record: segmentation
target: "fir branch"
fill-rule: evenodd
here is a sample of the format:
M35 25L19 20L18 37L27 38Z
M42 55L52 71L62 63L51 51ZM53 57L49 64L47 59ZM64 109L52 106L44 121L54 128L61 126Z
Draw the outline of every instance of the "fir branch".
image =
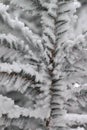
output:
M13 104L15 103L10 99L1 95L0 96L0 117L1 119L2 115L7 114L9 118L15 118L13 117L18 118L22 115L26 117L27 116L29 116L29 110L24 108L21 108ZM14 113L13 114L13 112L14 112Z
M29 45L25 45L24 41L22 40L21 40L15 36L11 34L5 35L7 34L0 34L0 42L1 40L0 44L3 46L4 44L4 46L9 48L12 49L16 50L20 53L22 54L20 55L24 55L24 59L30 61L28 60L32 61L31 60L36 62L37 64L39 62L39 58L35 55L37 54L34 54L32 50L30 50ZM5 57L4 55L3 59Z
M4 45L12 49L18 50L23 53L27 53L25 54L29 53L30 50L28 45L24 45L24 41L23 41L19 39L13 35L11 34L6 34L8 35L4 34L0 34L0 40L1 40L0 44L2 45L6 44Z
M38 73L38 72L33 69L35 68L33 68L29 65L28 64L24 64L24 65L20 63L13 62L13 64L5 63L0 63L0 72L8 72L6 73L10 74L14 72L17 73L21 73L22 71L23 75L29 75L33 77L34 75L36 82L38 81L41 81L42 83L43 79L42 77L43 73L42 75Z
M9 13L7 13L5 9L5 12L4 9L5 7L7 9L5 5L2 4L1 7L2 5L3 9L2 7L0 11L2 11L0 13L3 19L6 23L8 23L9 26L13 29L17 29L18 31L18 28L29 43L34 45L35 47L39 46L42 51L42 48L41 41L40 37L35 34L27 27L25 27L24 23L18 20L18 18L12 19Z
M5 115L3 115L1 119L0 117L0 128L9 129L14 129L12 130L17 129L21 129L25 130L29 128L32 130L33 130L33 126L35 129L40 129L38 128L43 129L44 126L45 128L44 122L40 119L39 118L37 119L25 117L21 116L21 117L16 119L16 118L11 119L9 118Z

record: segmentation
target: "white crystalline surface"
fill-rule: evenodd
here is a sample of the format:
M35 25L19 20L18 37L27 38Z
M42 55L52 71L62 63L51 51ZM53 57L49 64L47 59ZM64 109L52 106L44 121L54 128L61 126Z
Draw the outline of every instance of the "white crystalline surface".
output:
M0 130L56 130L60 130L60 128L64 130L69 128L69 130L87 130L87 1L85 0L0 0Z

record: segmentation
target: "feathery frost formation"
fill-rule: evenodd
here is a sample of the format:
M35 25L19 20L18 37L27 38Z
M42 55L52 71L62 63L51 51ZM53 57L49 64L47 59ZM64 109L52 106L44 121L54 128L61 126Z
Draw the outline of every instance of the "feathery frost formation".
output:
M86 42L87 38L86 23L83 27L83 21L85 20L86 0L79 1L75 0L18 0L0 0L0 130L63 130L87 130L87 67L87 46Z

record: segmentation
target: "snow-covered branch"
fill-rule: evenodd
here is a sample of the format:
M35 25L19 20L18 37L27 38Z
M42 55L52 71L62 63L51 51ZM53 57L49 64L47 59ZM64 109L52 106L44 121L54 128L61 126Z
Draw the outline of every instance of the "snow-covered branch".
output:
M28 109L22 108L21 108L18 106L14 104L14 101L8 98L1 95L0 96L0 117L3 117L1 116L7 114L9 118L15 118L13 117L18 118L21 116L21 115L27 117L25 116L29 116L29 112Z
M5 63L0 63L0 72L8 72L6 73L10 74L14 72L17 73L21 73L22 71L23 75L28 75L32 77L33 76L35 76L35 80L36 82L41 81L42 83L43 79L43 74L40 74L36 71L34 71L36 70L29 65L27 64L22 65L24 64L13 62L13 64Z
M19 52L20 54L21 52L24 56L24 60L25 59L29 61L29 59L36 60L37 63L39 59L38 57L37 57L35 53L33 53L33 52L29 47L29 45L25 44L25 42L24 41L9 33L10 34L5 35L7 34L0 34L0 45L7 47L11 49L13 49Z
M34 110L27 108L29 109L21 107L20 107L16 105L15 105L13 100L4 96L0 95L0 117L1 119L2 115L7 115L9 119L10 117L11 119L14 118L19 118L20 116L29 117L29 116L32 117L39 118L43 119L49 115L46 113L49 113L49 110L47 111L48 108L47 107L45 108L38 108Z
M76 124L78 127L78 125L82 125L87 124L87 115L85 113L84 115L78 114L66 114L64 118L65 118L66 123L71 126Z
M19 39L17 37L9 33L9 34L6 35L6 34L0 34L0 40L2 41L0 43L1 45L4 45L12 49L18 50L21 51L22 53L24 52L24 53L29 53L30 50L29 48L29 46L24 44L24 41ZM6 41L5 40L6 40ZM5 42L4 41L5 41Z
M13 29L20 30L23 35L29 43L30 44L34 45L35 47L39 47L42 51L43 48L41 42L41 38L32 32L33 31L29 29L29 28L25 26L23 22L22 22L16 17L15 19L11 18L10 14L6 12L7 8L7 6L6 6L1 3L0 4L0 14L5 22ZM5 9L6 7L6 11Z

